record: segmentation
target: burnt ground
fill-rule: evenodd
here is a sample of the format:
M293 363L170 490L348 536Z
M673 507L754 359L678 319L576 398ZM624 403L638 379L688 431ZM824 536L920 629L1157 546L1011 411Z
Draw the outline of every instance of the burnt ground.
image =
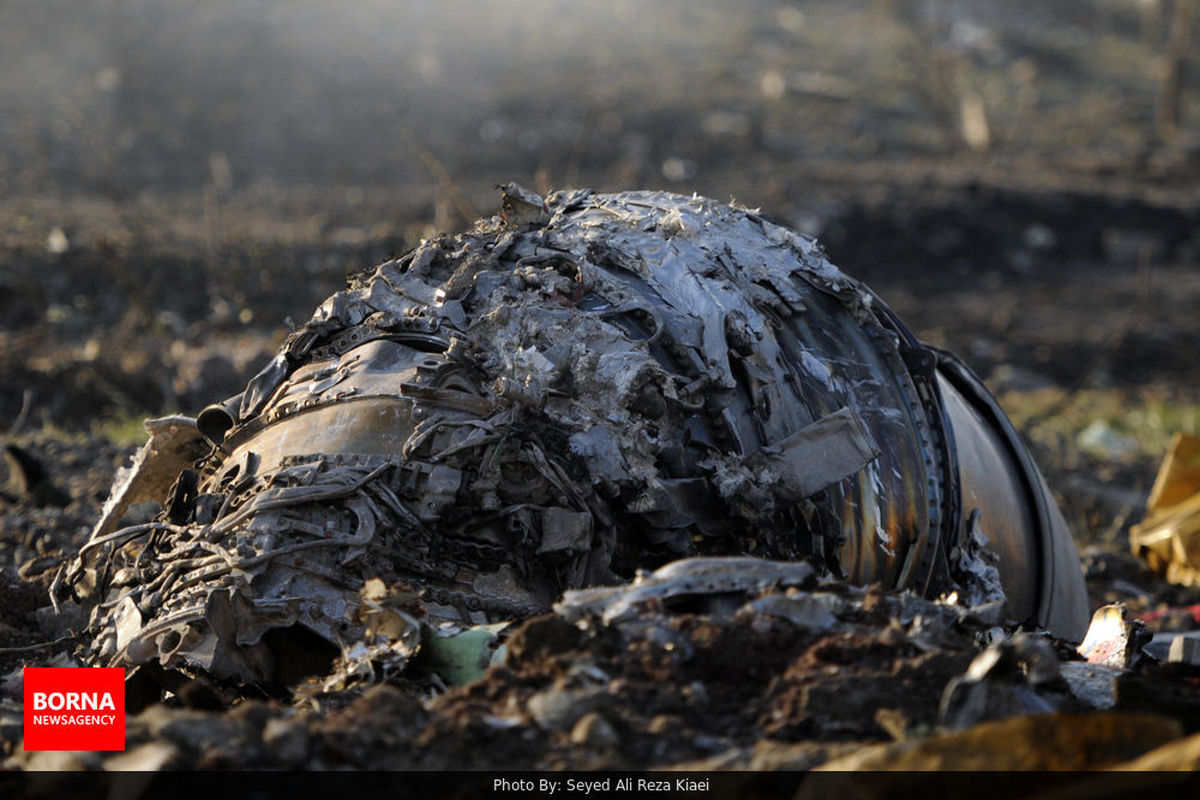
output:
M548 15L528 29L503 28L512 46L489 84L453 71L494 67L483 55L452 61L436 46L462 9L423 17L422 45L400 40L404 63L318 62L294 82L296 52L275 41L267 57L171 49L174 14L209 35L219 23L173 2L95 34L117 43L62 78L57 104L16 103L22 121L0 157L0 430L6 431L0 505L0 676L21 665L46 664L69 645L47 646L36 621L55 571L86 536L118 467L139 443L144 416L197 410L240 389L296 322L353 273L494 207L491 186L513 179L539 189L570 184L609 190L648 187L737 198L781 222L818 235L834 262L875 289L924 340L956 351L987 380L1025 436L1060 501L1083 554L1094 605L1122 599L1152 627L1197 628L1198 592L1161 583L1128 554L1127 528L1136 522L1171 434L1200 426L1200 166L1194 101L1175 138L1153 133L1154 85L1146 76L1167 35L1120 3L1095 2L1102 14L1028 7L1008 18L982 4L896 4L760 3L737 15L715 3L664 4L666 19L620 46L572 28L538 51ZM777 621L739 628L699 613L673 617L680 648L535 619L512 637L509 662L479 682L428 699L425 688L383 686L326 713L292 713L277 702L248 702L222 712L206 711L203 691L145 712L129 741L170 740L172 766L419 768L636 768L674 764L809 767L868 743L929 733L943 688L969 661L969 651L921 651L880 623L854 633L804 631ZM992 132L986 147L968 142L956 119L972 90L982 97ZM1194 706L1156 702L1130 688L1126 708L1170 714L1195 731ZM154 57L172 56L172 81L210 79L192 91L166 92L152 82ZM64 42L89 41L89 19L70 17L58 33ZM530 699L572 708L544 725L531 718ZM254 105L258 90L284 97L269 126ZM315 108L343 116L342 126L306 125ZM311 29L334 22L306 5ZM845 24L869 28L862 38L836 35ZM5 98L27 98L6 83Z

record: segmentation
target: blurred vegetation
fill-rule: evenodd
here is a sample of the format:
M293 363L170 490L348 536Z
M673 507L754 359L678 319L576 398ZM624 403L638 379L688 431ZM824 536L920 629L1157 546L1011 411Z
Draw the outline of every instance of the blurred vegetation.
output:
M1069 394L1058 386L1037 391L1006 393L999 398L1015 424L1032 439L1046 445L1062 447L1066 454L1080 451L1111 460L1142 456L1158 459L1165 454L1175 432L1195 434L1200 428L1200 404L1184 400L1172 400L1160 391L1146 390L1112 390L1088 389Z
M778 167L798 159L824 161L931 158L978 152L988 164L1031 157L1064 168L1144 168L1158 156L1164 135L1156 126L1155 102L1174 41L1172 8L1192 0L1074 0L1068 3L929 0L780 2L529 0L518 9L498 0L422 0L418 2L283 0L189 2L185 0L11 0L0 7L1 188L51 194L84 190L130 203L145 192L256 192L265 198L294 187L329 189L324 206L355 205L357 189L436 186L417 150L427 147L476 203L496 182L512 177L560 184L681 185L708 193L741 192L750 203L789 201L789 187L731 187L721 161L750 152ZM1199 58L1194 47L1183 52L1175 134L1192 147L1200 117L1200 87L1185 78Z

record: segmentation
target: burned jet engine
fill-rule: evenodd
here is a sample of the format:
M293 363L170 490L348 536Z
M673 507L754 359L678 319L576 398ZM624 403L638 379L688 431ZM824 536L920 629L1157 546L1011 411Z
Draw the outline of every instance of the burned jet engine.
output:
M1064 521L1019 437L979 380L953 356L920 343L873 293L832 266L816 243L748 211L702 198L650 192L565 191L542 198L512 184L504 189L504 213L460 235L439 237L356 277L322 304L242 393L191 418L153 421L151 439L115 488L102 520L55 590L90 609L86 658L95 665L145 665L261 685L278 681L298 643L327 642L349 658L357 643L403 651L419 625L470 626L546 612L566 589L628 581L636 571L692 555L745 555L784 560L807 559L833 576L977 604L1006 598L1008 618L1034 620L1066 638L1081 638L1089 612L1077 556ZM153 496L164 506L157 522L118 528L125 506ZM375 623L391 608L390 634Z

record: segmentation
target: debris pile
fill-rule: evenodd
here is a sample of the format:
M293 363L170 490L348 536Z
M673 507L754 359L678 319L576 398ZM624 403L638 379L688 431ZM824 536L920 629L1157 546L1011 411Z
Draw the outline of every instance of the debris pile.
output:
M190 418L151 421L151 439L115 487L99 525L52 590L61 610L87 614L87 663L129 667L169 690L183 675L284 693L306 677L335 674L334 687L398 674L427 642L547 612L564 591L623 583L637 572L690 556L735 555L809 562L796 568L976 604L1006 602L1006 619L1032 618L1066 636L1082 635L1087 604L1073 544L1035 466L979 380L950 355L922 346L869 290L832 267L815 243L744 209L652 191L609 195L577 190L542 197L509 184L502 214L463 234L429 240L407 255L352 278L347 289L328 298L241 393ZM154 521L120 527L126 508L157 499L164 510ZM752 563L718 580L754 581Z
M1078 769L1116 766L1137 759L1194 759L1195 741L1180 738L1199 729L1200 716L1182 722L1144 704L1147 696L1171 697L1176 704L1200 671L1164 672L1089 664L1062 641L1000 622L996 605L975 608L821 578L803 564L755 560L752 571L740 572L744 559L720 557L678 561L623 587L567 592L553 614L538 615L506 631L499 647L476 643L475 651L489 650L491 665L472 682L423 694L384 683L361 692L317 694L291 707L278 701L243 700L227 711L210 710L201 686L184 685L172 704L154 704L129 719L126 753L16 752L5 765L22 769L77 768L116 770L283 768L402 770L427 769L663 769L958 768ZM1098 695L1075 667L1093 667L1108 674L1115 690ZM470 646L440 666L471 662ZM1126 690L1132 678L1141 691Z

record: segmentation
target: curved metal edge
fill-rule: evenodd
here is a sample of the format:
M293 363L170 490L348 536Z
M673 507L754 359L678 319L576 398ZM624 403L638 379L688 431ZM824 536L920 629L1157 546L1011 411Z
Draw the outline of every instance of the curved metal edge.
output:
M1082 640L1089 621L1089 605L1080 560L1070 531L1044 478L1008 417L980 378L953 354L937 348L926 346L937 358L937 370L985 419L1000 437L1025 488L1030 507L1034 512L1041 552L1038 583L1041 587L1037 603L1037 621L1057 635L1077 642Z
M896 349L908 372L925 412L930 431L934 436L934 448L928 468L935 473L933 479L940 491L937 519L931 518L929 536L920 558L921 564L912 574L913 588L926 597L939 593L951 584L949 554L956 545L963 527L960 476L954 432L936 378L939 353L919 340L890 307L873 291L860 284L859 288L871 298L870 305L879 324L897 337Z

